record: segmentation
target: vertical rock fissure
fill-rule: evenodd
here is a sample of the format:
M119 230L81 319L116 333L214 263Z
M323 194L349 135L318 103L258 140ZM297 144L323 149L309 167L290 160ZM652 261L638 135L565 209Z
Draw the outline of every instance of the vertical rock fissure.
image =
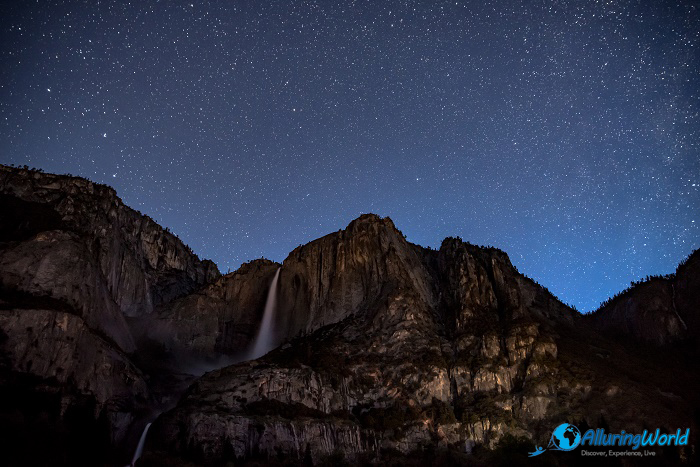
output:
M497 282L495 277L493 261L489 262L485 262L485 268L488 278L492 285L492 289L496 299L496 309L498 314L499 326L498 326L500 334L498 339L502 352L506 359L508 365L510 365L511 361L506 339L509 329L510 320L509 305L506 299L506 295Z

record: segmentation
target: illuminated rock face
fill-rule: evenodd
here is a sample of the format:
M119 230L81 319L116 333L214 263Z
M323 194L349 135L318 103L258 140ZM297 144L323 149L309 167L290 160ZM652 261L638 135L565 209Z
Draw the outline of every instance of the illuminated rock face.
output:
M684 411L693 404L692 378L678 384L684 399L673 406L658 407L656 381L628 381L629 376L649 362L632 348L614 342L536 283L518 273L502 251L474 246L457 239L446 239L437 252L408 243L390 220L364 214L345 229L295 249L281 265L277 326L287 343L257 361L241 363L205 375L194 384L175 409L163 415L154 426L152 449L196 460L217 460L237 458L274 458L280 452L301 462L308 455L316 462L341 451L350 461L381 457L388 452L408 456L431 448L463 450L477 443L494 448L506 434L542 441L563 418L595 426L603 416L607 423L631 429L648 424L648 420L690 422ZM609 391L626 380L626 392Z
M647 352L637 341L678 342L698 334L698 254L691 257L674 278L641 285L591 317L583 317L515 269L504 252L447 238L436 251L408 243L390 219L367 214L351 222L346 228L296 248L281 264L257 259L222 277L211 262L201 261L174 236L122 204L111 189L84 180L1 167L0 177L0 248L2 377L4 389L56 392L59 415L88 398L94 420L106 420L111 443L117 444L141 413L176 396L166 388L195 359L245 355L260 326L270 283L279 268L274 340L283 344L262 358L213 370L195 381L176 406L153 422L142 461L161 456L216 462L238 458L320 460L334 455L357 461L446 450L464 455L478 444L493 449L507 434L545 444L553 428L565 421L596 426L601 422L629 432L643 426L687 426L699 399L695 387L696 371L688 371L698 349L678 355L670 346Z
M528 422L542 419L556 396L550 385L534 383L543 375L552 371L547 362L557 360L557 346L547 330L559 323L569 326L581 318L544 290L516 272L503 252L471 246L457 239L447 239L438 252L408 243L390 220L364 214L345 229L295 249L281 265L277 328L289 342L259 360L235 365L208 374L196 382L178 408L164 415L154 426L153 435L163 449L188 455L193 445L197 455L212 459L271 455L280 449L299 459L310 454L316 461L339 450L354 458L388 449L407 453L427 445L460 446L470 440L491 445L506 432L527 433ZM522 391L525 383L532 381L532 394Z

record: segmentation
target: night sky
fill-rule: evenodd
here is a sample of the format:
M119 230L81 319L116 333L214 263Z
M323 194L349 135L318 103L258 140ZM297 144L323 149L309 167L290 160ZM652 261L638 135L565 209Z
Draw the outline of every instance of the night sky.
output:
M390 216L411 242L436 248L447 235L505 250L519 270L541 283L566 302L586 312L642 276L668 273L700 243L700 1L328 1L114 2L93 0L84 2L4 2L0 9L0 162L83 176L115 187L124 202L171 229L201 257L212 258L224 273L258 256L280 261L296 246L342 228L363 212Z

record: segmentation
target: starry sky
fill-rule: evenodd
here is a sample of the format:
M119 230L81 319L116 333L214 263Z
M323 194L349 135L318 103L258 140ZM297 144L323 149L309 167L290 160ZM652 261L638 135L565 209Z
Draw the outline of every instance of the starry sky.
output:
M0 162L83 176L115 187L124 202L168 227L202 257L213 259L224 273L258 256L281 261L294 247L344 227L362 212L390 216L411 242L436 248L447 235L505 250L519 269L583 312L595 309L603 300L648 274L666 274L700 244L700 2L655 0L335 1L89 1L4 2L0 8Z

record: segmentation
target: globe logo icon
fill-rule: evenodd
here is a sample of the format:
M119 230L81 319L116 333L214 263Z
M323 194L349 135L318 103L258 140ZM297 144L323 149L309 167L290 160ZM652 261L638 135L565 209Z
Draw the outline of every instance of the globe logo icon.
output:
M554 429L550 442L550 448L552 448L564 451L570 451L578 447L581 441L581 434L579 430L576 426L567 423L563 423Z

